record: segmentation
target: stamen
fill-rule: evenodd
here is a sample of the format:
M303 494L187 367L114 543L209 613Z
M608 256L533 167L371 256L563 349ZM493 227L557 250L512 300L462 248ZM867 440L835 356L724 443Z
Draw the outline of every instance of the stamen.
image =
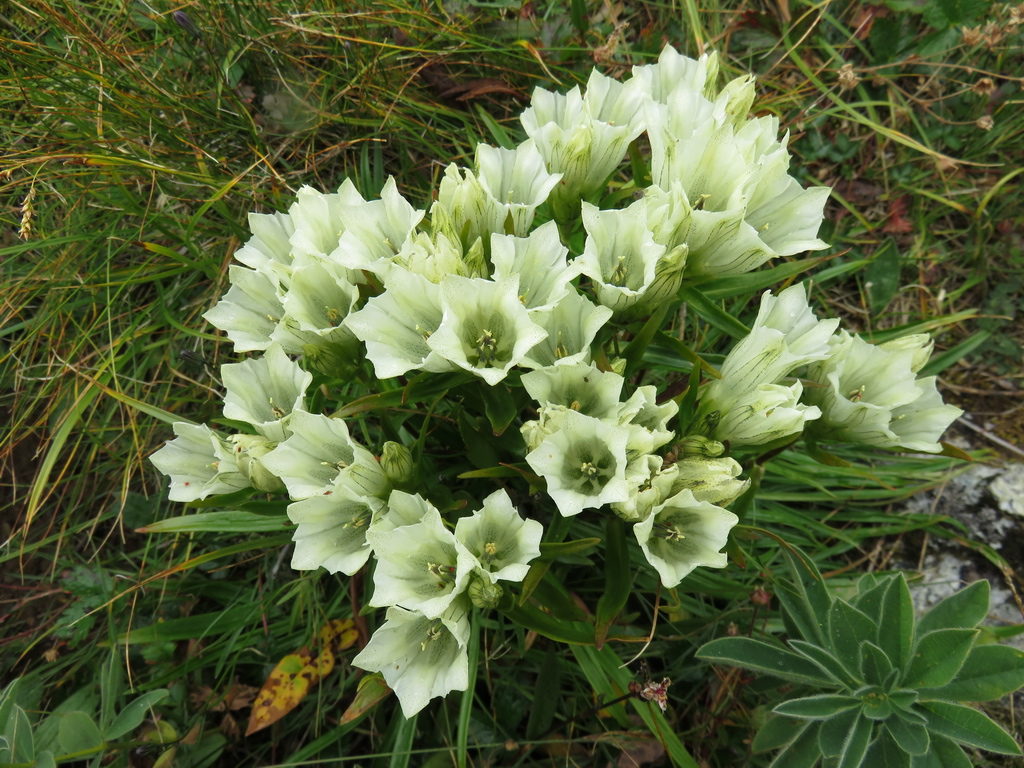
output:
M498 344L497 340L491 331L485 329L480 337L475 342L479 360L484 365L490 364L495 358L497 350Z
M585 462L580 466L580 471L585 475L592 477L596 475L599 470L593 463L589 462Z

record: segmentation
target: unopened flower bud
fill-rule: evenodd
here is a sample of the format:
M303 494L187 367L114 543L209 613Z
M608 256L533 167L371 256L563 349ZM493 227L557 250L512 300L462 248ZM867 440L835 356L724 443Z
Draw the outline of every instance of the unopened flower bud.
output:
M503 594L503 588L496 583L492 583L486 579L475 576L470 583L467 591L471 601L475 607L482 609L491 609L497 606Z
M391 483L397 487L408 487L415 481L416 469L412 452L405 446L396 442L388 441L383 446L380 462L381 466Z
M689 435L675 445L675 449L680 459L693 458L718 458L725 452L724 444L699 435Z
M252 486L258 490L268 492L275 492L283 489L284 485L281 480L264 466L260 459L276 447L276 443L257 435L237 434L228 439L234 444L234 453L239 471L248 479Z

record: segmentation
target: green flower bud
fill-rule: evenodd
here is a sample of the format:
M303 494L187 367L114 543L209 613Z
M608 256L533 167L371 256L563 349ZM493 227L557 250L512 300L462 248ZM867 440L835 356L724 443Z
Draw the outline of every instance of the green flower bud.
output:
M270 492L276 492L284 489L284 483L261 463L260 459L276 447L276 443L257 435L237 434L228 439L234 444L234 452L237 465L241 474L247 478L253 487L261 491Z
M383 446L380 462L381 467L392 484L398 487L408 487L413 484L416 476L416 468L411 451L405 446L396 442L388 441Z
M503 594L503 588L496 583L491 582L478 576L474 576L470 583L467 591L472 604L476 607L482 609L491 609L497 606Z
M716 458L722 456L725 450L723 444L700 435L689 435L675 445L675 449L680 459L691 458Z

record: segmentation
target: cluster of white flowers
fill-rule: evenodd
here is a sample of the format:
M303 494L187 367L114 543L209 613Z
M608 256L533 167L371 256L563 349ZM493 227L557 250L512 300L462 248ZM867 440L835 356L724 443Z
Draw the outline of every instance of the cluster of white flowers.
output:
M689 59L667 47L656 64L636 67L624 83L593 72L585 90L558 94L538 88L521 122L529 138L512 150L479 145L472 168L449 165L428 214L406 201L390 178L377 199L365 200L348 179L333 195L303 187L289 212L250 216L253 238L237 252L226 296L204 316L231 339L237 352L263 352L261 357L222 367L225 419L249 426L229 437L203 426L176 423L174 439L152 457L155 465L171 478L170 499L187 502L246 489L287 492L295 546L292 567L353 574L373 559L373 606L387 608L385 621L353 663L382 673L410 716L432 698L468 686L469 611L499 605L503 582L522 582L539 549L544 527L512 505L527 489L505 481L472 512L433 506L430 483L417 484L416 464L431 457L430 432L380 444L380 457L353 439L347 421L311 409L313 373L334 378L381 380L412 374L456 374L483 387L526 390L509 419L521 432L520 470L542 477L551 505L530 504L568 517L605 508L630 523L640 549L667 587L674 587L697 566L724 567L727 536L739 519L725 508L750 487L733 452L766 450L810 431L817 440L850 440L888 448L938 452L937 438L960 411L941 402L933 378L915 378L931 351L924 336L874 346L813 315L802 284L763 297L752 331L727 354L720 376L701 387L697 409L677 425L679 404L625 378L626 359L614 356L647 316L676 301L682 283L748 272L773 258L825 247L816 237L828 188L803 188L789 173L789 154L775 117L747 118L754 96L753 78L742 77L717 90L718 58ZM645 132L649 143L651 183L639 178L604 197L631 144ZM370 420L361 424L368 443L383 434Z

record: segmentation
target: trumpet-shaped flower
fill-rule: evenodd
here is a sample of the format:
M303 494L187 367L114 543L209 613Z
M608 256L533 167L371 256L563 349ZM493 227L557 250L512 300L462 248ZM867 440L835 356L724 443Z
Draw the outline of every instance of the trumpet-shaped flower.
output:
M647 224L647 210L642 200L620 210L600 210L589 204L583 204L582 214L584 226L588 235L580 261L581 271L591 279L598 301L617 313L636 312L653 307L673 297L679 287L686 258L686 249L681 247L668 251L665 246L656 242Z
M341 324L355 306L359 298L357 287L348 280L343 270L312 259L297 258L294 264L291 286L283 301L284 310L296 321L298 328L318 343L328 344L333 343L354 344L355 339L350 330Z
M249 423L264 437L277 442L284 440L287 434L286 419L293 411L304 410L304 394L312 379L311 374L302 370L298 364L290 360L279 345L273 343L266 351L262 358L246 360L240 363L223 365L221 369L223 382L226 389L224 411L225 417Z
M708 96L712 95L719 68L717 52L708 53L695 60L680 53L671 46L666 46L660 54L657 63L633 66L633 80L642 92L654 101L665 103L671 95L677 92L685 92L701 94Z
M504 489L499 490L485 498L481 509L457 522L454 535L478 561L477 573L482 573L492 584L498 580L523 581L529 569L529 562L540 555L539 545L543 532L543 525L535 520L524 520L518 513Z
M420 522L429 514L439 514L435 507L418 494L411 494L398 490L393 490L387 501L387 509L372 523L371 530L377 532L385 533L401 527L414 525Z
M278 296L274 281L263 272L233 265L228 268L231 287L218 304L203 315L206 320L219 329L226 332L228 337L234 343L235 352L265 350L271 343L271 336L284 314L284 308Z
M444 312L442 321L426 343L433 352L454 365L478 376L492 386L506 377L511 368L522 363L529 350L546 337L546 331L531 321L528 311L518 299L518 277L508 278L499 282L451 276L444 279L441 289Z
M760 446L800 434L804 429L806 423L820 417L822 412L815 406L807 406L799 401L803 390L802 383L798 381L790 385L772 384L762 384L730 401L728 408L718 411L720 418L709 436L720 442L728 442L734 446Z
M338 213L344 229L339 239L337 248L331 252L329 258L334 262L349 269L378 271L377 262L390 260L400 251L424 216L424 211L415 209L398 191L394 178L389 176L380 194L380 199L359 202L342 207Z
M238 468L232 446L205 425L195 425L184 422L175 422L172 427L177 439L168 442L149 458L161 473L170 477L169 499L173 501L191 502L204 499L212 495L229 493L252 486L249 480Z
M429 618L420 613L399 607L388 607L385 623L374 632L368 644L352 661L353 665L366 670L381 673L387 683L395 692L406 718L410 718L424 708L432 698L441 697L455 690L466 690L469 684L469 667L467 645L470 634L468 608L460 604L452 607L441 617Z
M565 365L537 370L523 375L521 380L524 387L534 400L543 406L558 406L599 419L617 418L621 407L620 398L624 378L616 373L602 371L592 364L579 364L574 366Z
M289 422L290 436L263 458L263 464L286 484L290 498L297 500L319 495L325 490L340 484L350 487L353 491L363 495L385 497L390 489L386 476L372 453L351 439L347 425L343 420L321 415L296 411Z
M632 490L626 476L627 463L626 446L630 436L630 429L567 409L558 431L549 435L525 458L534 471L546 479L548 493L563 516L578 515L584 508L598 508L607 504L627 501Z
M366 203L350 179L345 179L337 193L324 193L309 186L302 186L296 196L296 201L288 210L295 229L289 240L293 255L304 255L326 260L338 247L344 229L342 211L346 208Z
M931 347L928 337L918 335L876 346L844 331L833 340L831 355L825 360L811 367L809 375L819 386L807 388L805 399L821 407L823 419L810 430L817 439L856 442L887 448L898 448L931 453L942 451L938 440L949 425L963 413L960 409L943 403L935 384L935 377L916 379L916 372L923 364Z
M530 315L532 321L547 331L547 337L534 346L525 356L523 363L525 367L542 368L550 366L573 366L591 362L591 346L598 332L611 318L613 313L611 309L594 303L572 289L549 310L532 311Z
M235 462L239 471L247 479L250 486L258 490L266 492L278 492L284 490L285 486L279 477L268 469L263 462L264 457L278 445L259 435L237 434L230 437L229 441L233 447Z
M450 370L452 365L428 346L428 340L441 324L443 313L439 287L424 277L397 266L388 272L385 292L369 300L362 309L347 316L343 322L366 346L366 356L373 363L376 377L381 379L401 375L411 370L420 369L436 372Z
M297 525L292 536L295 547L290 567L297 570L313 570L322 567L331 573L354 574L365 565L371 553L367 540L367 531L384 509L384 502L379 499L362 495L350 487L339 485L325 493L290 504L287 511L289 519Z
M491 260L494 266L493 280L498 281L517 276L519 280L518 299L527 309L535 311L550 310L571 291L576 292L569 283L580 274L579 264L567 265L565 257L569 251L561 244L556 223L552 221L545 223L523 238L495 234L491 235Z
M690 490L682 490L655 508L647 518L634 526L634 533L648 561L660 575L664 586L671 588L676 586L698 566L722 568L727 564L727 556L720 551L727 543L729 532L738 521L736 515L708 502L696 500Z
M290 239L295 230L295 225L288 213L263 214L249 213L248 224L253 236L233 255L235 260L267 276L278 290L288 283L293 257Z
M735 460L728 457L711 458L699 457L681 458L673 465L676 471L672 486L673 495L687 488L698 502L707 502L723 507L727 506L748 489L751 480L741 480L742 466Z
M421 612L429 618L436 618L442 615L466 586L466 580L477 564L474 557L445 526L437 510L428 510L419 523L397 527L392 530L375 529L368 532L367 538L377 560L374 576L374 593L369 604L376 607L399 605Z

